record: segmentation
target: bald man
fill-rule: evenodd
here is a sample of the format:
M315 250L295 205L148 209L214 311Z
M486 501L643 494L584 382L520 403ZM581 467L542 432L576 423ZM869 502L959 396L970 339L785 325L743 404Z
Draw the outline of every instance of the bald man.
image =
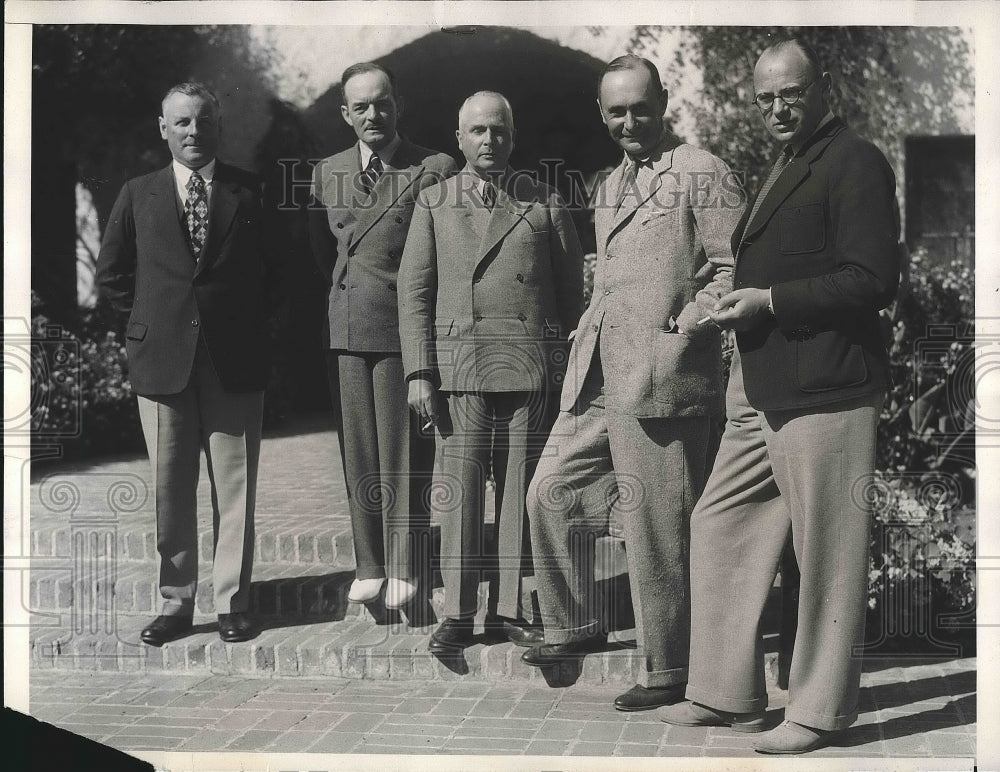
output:
M856 720L866 606L871 515L863 491L874 470L876 427L889 381L888 360L877 313L891 302L899 279L893 172L880 150L851 131L829 108L832 79L803 41L792 39L772 45L761 56L754 71L755 102L767 131L783 146L772 172L732 236L736 259L735 290L721 298L710 318L716 325L738 331L727 398L727 424L715 465L691 519L692 654L686 703L669 707L663 720L685 726L729 726L740 732L762 731L767 703L759 623L789 531L801 573L798 620L784 721L753 744L756 751L769 754L798 754L822 748Z
M554 416L554 404L565 367L566 339L581 315L583 300L582 251L572 220L553 189L526 174L513 172L507 164L515 143L511 105L500 93L478 92L462 105L456 137L467 164L458 175L421 192L406 243L399 276L400 337L410 405L424 425L436 426L435 478L439 494L433 503L441 517L441 570L445 586L444 618L430 640L430 651L439 655L460 651L471 639L482 569L493 562L483 542L485 483L491 468L496 482L498 593L491 586L487 610L487 633L502 633L518 644L531 645L541 640L541 630L529 624L521 607L521 560L528 547L525 506L526 489Z

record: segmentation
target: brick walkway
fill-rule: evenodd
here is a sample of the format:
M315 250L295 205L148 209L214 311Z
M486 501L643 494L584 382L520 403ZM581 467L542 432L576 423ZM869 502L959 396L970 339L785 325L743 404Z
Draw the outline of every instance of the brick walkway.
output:
M338 754L464 754L620 757L753 757L751 738L725 729L681 728L661 723L658 711L627 714L616 712L610 703L619 689L582 684L554 689L527 683L427 682L390 683L336 678L246 678L227 676L144 676L33 672L31 686L31 713L37 718L152 760L145 751L200 751ZM862 758L972 758L975 753L976 712L974 659L941 663L870 665L863 678L862 715L836 746L812 753L809 758L858 758L852 768L863 769ZM777 723L786 694L772 688L770 716ZM314 771L333 761L318 758L308 767Z
M425 643L435 618L406 622L345 604L346 588L353 575L353 555L336 436L323 419L313 419L295 433L266 437L262 450L253 605L265 628L259 639L245 644L222 645L216 633L206 564L202 567L196 634L157 650L140 645L136 636L157 605L152 507L145 490L148 468L144 458L120 459L94 464L37 463L31 485L31 581L20 589L24 605L31 611L30 710L35 717L145 758L175 751L160 764L166 769L190 769L194 752L309 754L309 764L269 769L330 769L347 754L418 754L574 757L753 757L749 738L723 729L685 729L662 724L656 712L625 714L612 710L612 698L633 683L639 664L633 649L619 643L590 656L563 686L549 686L541 671L524 666L512 644L476 645L466 651L467 672L460 675L428 656ZM867 768L863 759L972 757L976 749L976 660L969 658L930 661L866 662L860 721L834 746L810 757L851 757L854 768ZM202 476L202 561L210 556L208 485ZM624 554L611 542L607 549L609 576L624 568ZM773 720L778 721L787 695L769 682ZM563 769L572 765L540 761L519 769ZM244 769L265 769L271 757L252 757ZM627 622L611 639L628 641ZM439 611L440 589L430 603Z

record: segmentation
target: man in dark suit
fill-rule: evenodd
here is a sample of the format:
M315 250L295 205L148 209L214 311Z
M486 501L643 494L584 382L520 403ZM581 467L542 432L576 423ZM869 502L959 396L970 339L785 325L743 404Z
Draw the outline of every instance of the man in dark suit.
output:
M330 281L326 337L328 368L334 401L342 404L342 442L357 570L347 599L359 603L376 600L385 586L384 602L388 608L400 608L416 594L419 575L429 573L429 556L426 493L433 461L433 438L423 433L408 409L398 330L397 274L417 194L425 187L456 172L452 157L415 145L399 135L395 127L404 107L391 72L374 62L349 66L342 76L343 118L356 132L359 143L316 164L309 232L321 273ZM424 555L423 565L412 565L414 554Z
M509 101L496 92L477 92L462 104L456 136L467 163L459 175L421 192L400 269L400 332L410 405L423 421L437 426L437 473L442 492L433 498L441 515L441 571L445 586L444 620L431 637L431 652L446 653L467 644L471 637L485 555L482 534L486 477L492 467L496 485L496 547L499 559L499 594L490 593L486 618L487 634L502 634L522 645L541 642L541 629L530 629L521 607L521 560L527 548L525 502L527 486L554 417L553 404L565 368L566 336L577 324L583 304L582 250L571 218L554 190L526 174L515 173L506 165L514 146L514 125Z
M721 327L736 329L738 346L727 396L728 421L716 463L691 520L692 639L688 702L669 707L663 720L689 726L729 725L741 732L761 731L767 699L758 624L790 529L801 575L798 622L784 723L763 736L753 747L762 753L793 754L818 749L856 719L866 605L870 516L864 492L873 472L877 421L889 381L887 357L877 313L891 302L898 282L893 174L882 153L835 118L828 107L831 79L807 45L791 39L769 47L761 56L754 71L755 101L768 132L784 146L772 172L733 235L736 289L721 300L710 318Z
M138 396L140 417L152 467L160 564L159 585L164 601L161 615L142 631L142 641L155 646L185 634L192 627L198 568L196 493L201 449L205 450L212 489L215 555L213 568L214 600L223 641L245 641L256 634L247 615L254 540L254 515L264 387L268 378L266 307L275 284L262 246L260 185L252 175L215 160L221 131L218 98L201 84L186 83L173 87L163 99L159 127L174 159L167 168L126 182L115 204L103 238L97 269L100 290L116 310L128 316L126 342L131 386Z
M744 199L739 182L721 159L676 139L663 125L668 96L651 62L629 54L610 62L600 80L598 106L610 135L623 151L623 159L596 194L595 223L598 250L593 299L580 322L571 350L558 418L529 490L528 507L545 643L521 656L531 666L546 666L587 653L601 634L594 589L593 536L607 528L610 508L623 527L638 640L644 653L638 683L613 702L619 711L649 710L682 698L688 659L688 515L707 477L713 418L722 413L722 368L720 332L711 325L698 324L732 287L732 255L728 239L743 210Z

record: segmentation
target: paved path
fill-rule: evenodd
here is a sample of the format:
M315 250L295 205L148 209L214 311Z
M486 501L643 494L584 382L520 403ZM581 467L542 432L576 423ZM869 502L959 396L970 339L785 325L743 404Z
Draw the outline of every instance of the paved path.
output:
M611 679L612 665L628 657L604 655L571 686L549 687L536 671L505 665L496 677L491 666L462 677L439 667L425 679L415 667L406 680L385 680L366 670L363 678L321 668L290 668L297 677L282 677L285 667L232 668L222 675L203 655L195 662L182 646L166 652L157 667L123 668L132 658L74 658L72 646L59 657L32 659L30 713L40 719L159 763L163 769L323 770L347 763L350 769L402 769L409 762L378 762L379 754L443 754L440 769L479 769L489 755L509 764L524 756L563 757L521 761L517 769L564 770L590 756L586 769L603 769L613 757L633 757L628 769L640 769L639 757L754 757L749 738L723 729L685 729L662 724L656 712L621 714L610 703L630 678ZM319 599L335 610L322 619L330 629L310 623L281 636L297 636L298 647L329 646L335 634L384 635L386 630L342 610L343 586L353 566L344 492L335 433L319 419L295 433L268 437L263 445L256 572L262 591L284 586L274 575L314 576L322 566L335 590ZM156 577L151 505L140 496L148 471L144 458L86 464L38 463L31 484L31 562L45 567L22 597L39 609L37 620L72 619L86 593L59 581L76 581L75 518L79 515L88 527L110 514L108 529L117 545L117 630L136 631L152 611L138 606L140 584ZM866 662L862 693L862 717L837 746L812 754L810 758L848 758L851 769L867 769L895 757L967 759L957 763L935 762L933 769L971 769L976 747L976 661L970 657L940 661ZM286 766L265 755L210 766L206 752L233 754L310 754ZM279 631L270 630L255 642L220 649L249 663ZM219 643L209 624L194 643L196 655ZM778 721L787 696L771 683L772 720ZM513 662L518 652L506 643L482 654ZM207 512L208 492L204 479L199 499ZM36 625L35 638L59 637ZM135 484L134 499L116 484ZM413 651L426 658L425 647L419 640ZM121 591L128 588L135 603L128 605ZM455 768L465 754L473 761ZM45 572L62 574L48 583Z
M332 754L443 754L622 757L754 757L750 737L722 729L672 727L659 721L659 711L625 714L616 712L610 704L618 689L581 684L553 689L522 683L405 682L386 683L343 679L152 676L58 673L32 672L31 712L35 717L153 761L162 758L147 751L199 751ZM863 678L862 715L836 746L814 752L809 758L851 758L851 769L868 769L861 759L974 757L976 732L975 659L936 663L870 663ZM786 693L772 689L770 717L778 722ZM327 769L337 760L316 757L309 770ZM186 759L172 755L170 769L185 769ZM557 760L530 769L561 769ZM264 769L267 759L259 759L245 769Z

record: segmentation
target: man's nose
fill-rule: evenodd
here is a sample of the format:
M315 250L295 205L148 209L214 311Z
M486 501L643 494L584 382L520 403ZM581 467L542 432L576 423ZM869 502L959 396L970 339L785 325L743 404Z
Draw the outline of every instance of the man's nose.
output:
M631 131L635 127L636 123L635 117L630 111L625 113L624 126L626 130Z
M774 98L772 110L773 114L777 117L787 116L790 111L789 105L779 96L775 96Z

